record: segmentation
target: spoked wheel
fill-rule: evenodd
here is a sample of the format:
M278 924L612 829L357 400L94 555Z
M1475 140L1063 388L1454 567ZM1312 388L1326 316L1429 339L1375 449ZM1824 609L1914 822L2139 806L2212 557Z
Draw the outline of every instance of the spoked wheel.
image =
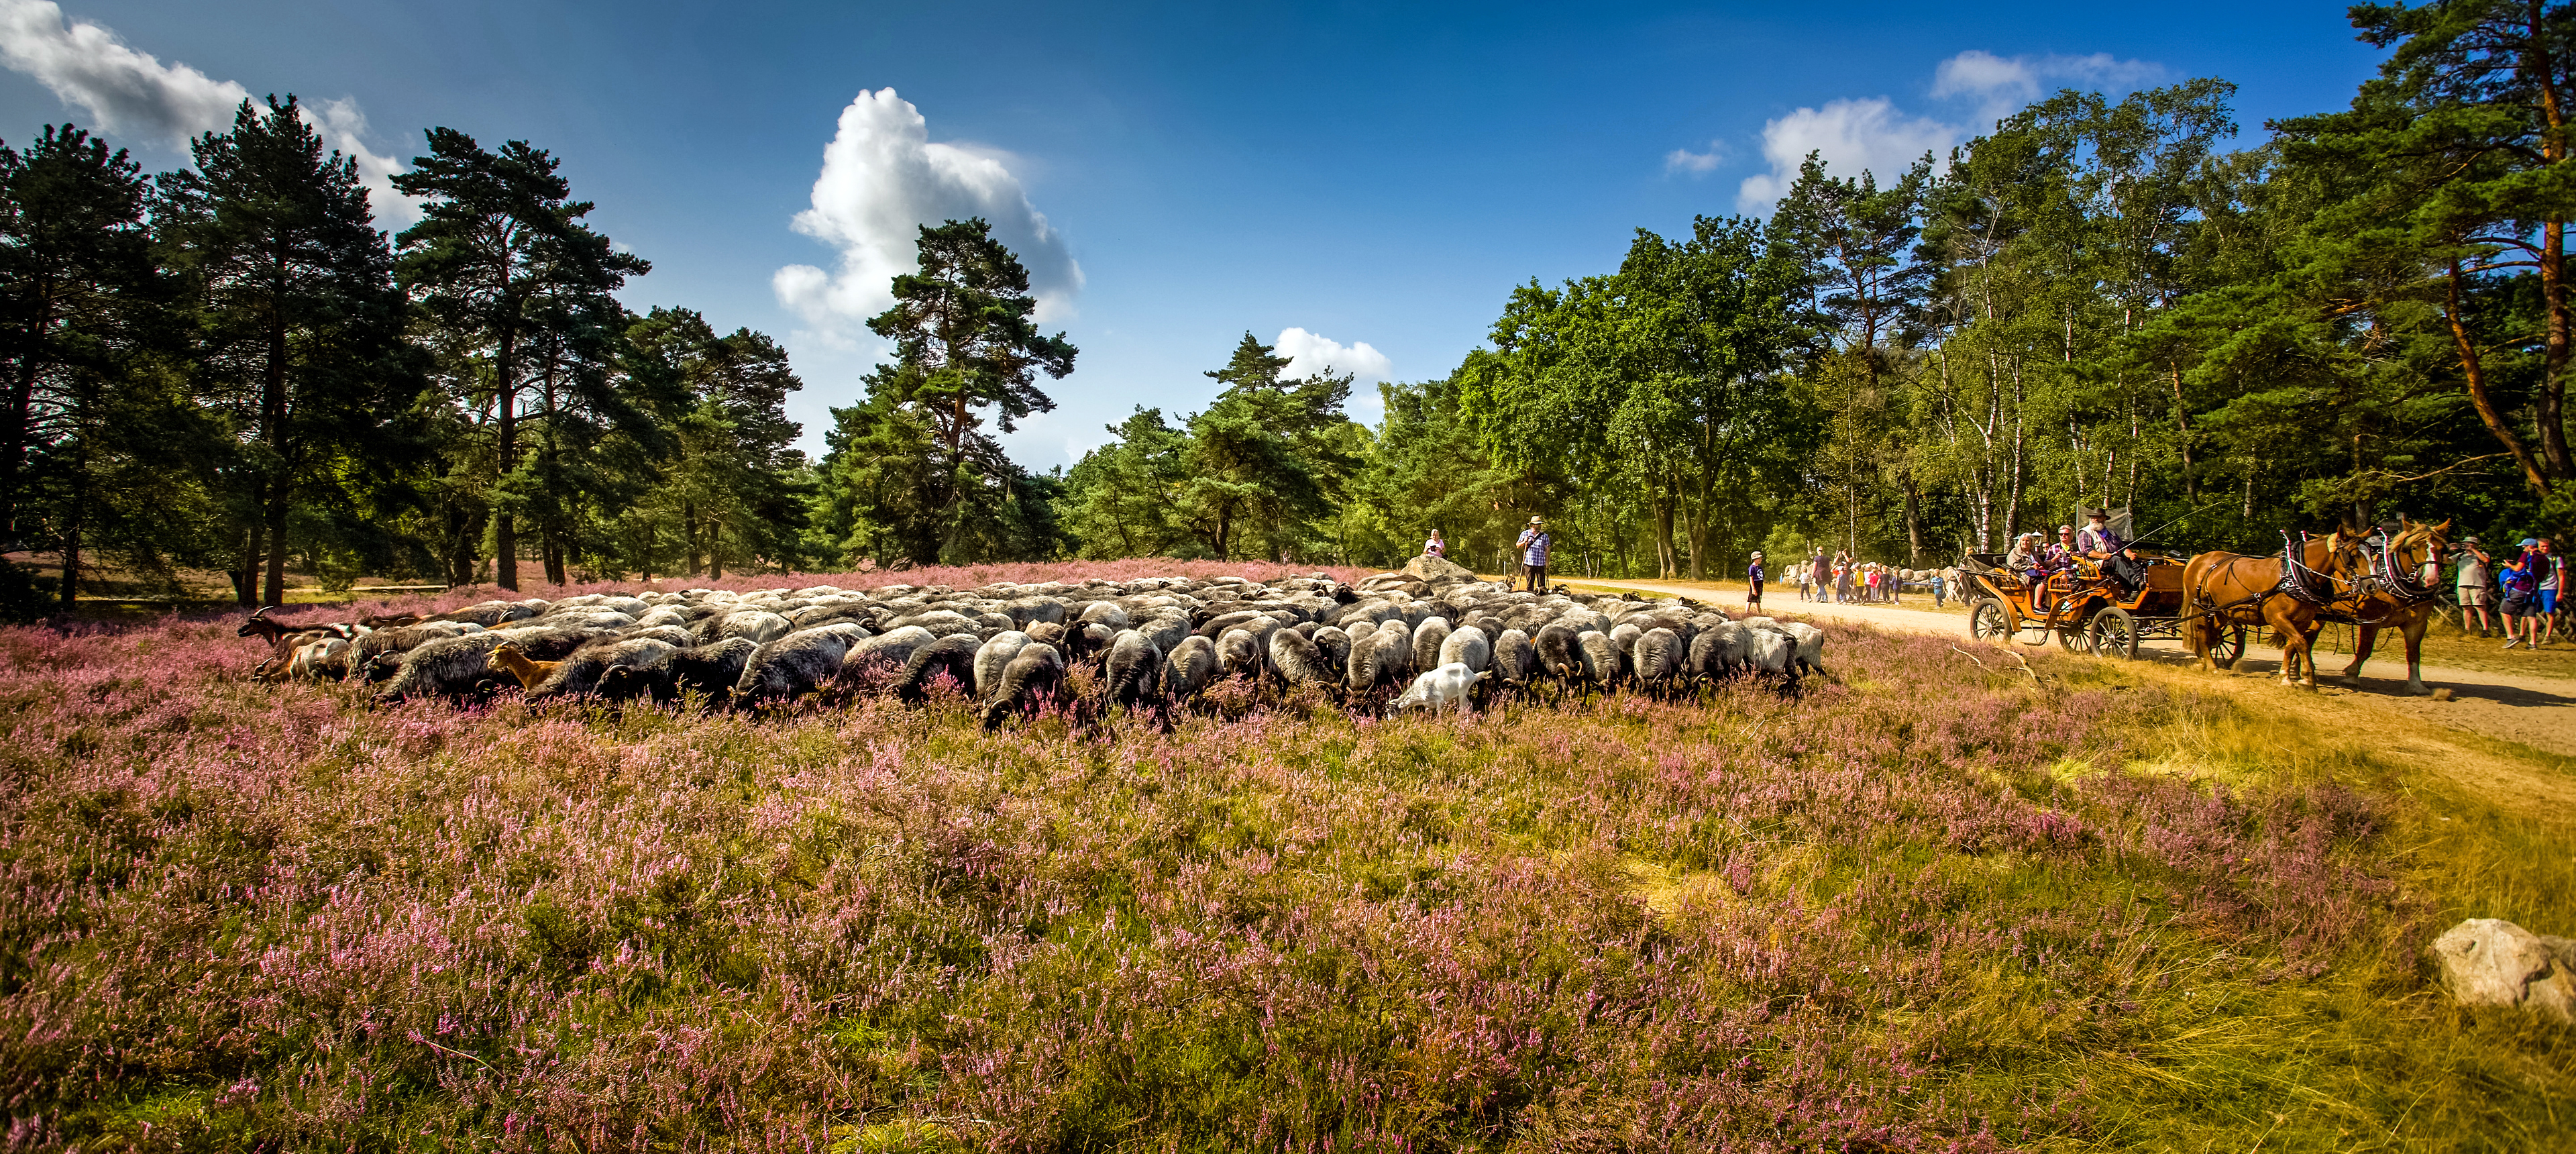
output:
M2057 638L2063 650L2072 653L2085 652L2089 644L2087 631L2083 618L2077 617L2061 622L2056 628Z
M2219 636L2210 649L2210 655L2213 661L2222 668L2231 667L2245 652L2246 628L2240 624Z
M2086 631L2090 650L2096 655L2133 660L2137 658L2140 644L2136 624L2130 613L2117 607L2106 607L2094 616Z
M2001 643L2011 634L2011 613L2001 601L1991 598L1982 598L1971 606L1969 629L1972 639Z

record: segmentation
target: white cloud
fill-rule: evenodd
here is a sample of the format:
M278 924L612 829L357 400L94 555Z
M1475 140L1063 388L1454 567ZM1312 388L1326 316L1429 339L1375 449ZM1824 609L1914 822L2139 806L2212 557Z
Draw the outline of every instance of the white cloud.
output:
M1908 118L1883 97L1833 100L1820 109L1803 107L1764 125L1762 152L1772 171L1747 178L1740 187L1738 202L1740 211L1762 213L1789 191L1808 153L1817 152L1832 175L1855 178L1867 170L1884 181L1894 179L1928 151L1939 155L1964 138L1961 127L1926 118Z
M842 113L811 195L811 208L795 216L792 227L840 250L834 271L800 263L778 269L772 287L780 303L800 315L823 336L845 341L864 330L864 322L891 304L891 279L917 267L917 227L981 216L1028 269L1041 320L1060 321L1069 315L1084 276L1055 229L1031 204L1005 153L927 139L926 120L916 107L889 89L860 93Z
M345 98L300 107L305 119L315 127L327 146L354 160L361 183L367 188L379 226L396 231L417 221L421 215L420 202L393 189L391 177L407 169L391 156L371 152L363 142L368 132L367 119L354 100Z
M1274 343L1276 353L1290 358L1290 363L1281 370L1280 379L1300 379L1330 371L1352 374L1358 382L1384 381L1391 378L1392 368L1388 358L1364 341L1348 346L1298 327L1283 329Z
M184 152L192 136L231 129L238 106L251 95L240 83L215 80L186 64L163 64L155 57L126 45L112 30L90 21L68 21L53 0L0 0L0 64L38 80L66 104L86 111L98 129L162 143ZM355 101L346 98L303 107L303 114L329 146L354 159L381 224L398 229L419 218L418 204L392 190L390 176L403 170L399 161L366 148L367 120Z
M1834 100L1819 109L1802 107L1764 125L1762 152L1772 171L1745 179L1739 190L1739 210L1765 213L1793 184L1808 152L1818 152L1832 175L1849 178L1869 170L1883 181L1894 178L1929 150L1939 166L1945 152L2042 95L2043 86L2070 87L2120 94L2160 81L2167 73L2160 63L2115 58L2109 54L2000 56L1973 48L1939 62L1930 96L1944 100L1973 99L1978 107L1967 123L1955 124L1935 118L1906 116L1885 97ZM1697 155L1678 151L1667 156L1668 172L1697 161Z
M1978 100L1978 121L1989 125L2041 96L2044 86L2124 93L2162 80L2167 72L2161 64L2137 60L2120 60L2107 53L2073 56L2051 54L2002 57L1971 48L1939 63L1931 96L1941 99L1968 97Z
M1686 173L1693 175L1703 175L1715 169L1723 161L1725 150L1721 142L1711 140L1707 153L1695 153L1685 149L1675 149L1665 156L1665 170L1667 174Z
M249 94L239 83L215 80L187 65L163 65L153 56L126 46L112 30L88 21L68 22L52 0L0 0L0 64L37 79L67 104L85 109L101 129L159 140L184 149L190 135L231 125L234 110Z

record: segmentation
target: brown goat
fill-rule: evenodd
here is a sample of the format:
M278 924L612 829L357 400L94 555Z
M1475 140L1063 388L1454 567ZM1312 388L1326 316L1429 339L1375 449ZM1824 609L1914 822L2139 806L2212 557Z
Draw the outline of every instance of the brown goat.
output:
M513 644L505 642L493 649L490 655L491 663L506 670L515 676L526 690L533 690L555 671L562 662L556 661L533 661Z

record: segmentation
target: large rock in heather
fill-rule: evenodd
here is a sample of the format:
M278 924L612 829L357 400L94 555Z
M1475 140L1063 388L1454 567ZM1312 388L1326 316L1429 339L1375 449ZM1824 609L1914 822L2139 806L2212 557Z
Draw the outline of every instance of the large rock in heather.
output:
M1433 583L1452 581L1474 581L1478 576L1472 571L1442 558L1426 555L1416 555L1404 567L1402 572L1416 579Z
M2526 1006L2568 1022L2576 1017L2576 941L2537 935L2510 921L2476 917L2451 928L2435 940L2430 948L2442 983L2456 1001L2467 1006Z

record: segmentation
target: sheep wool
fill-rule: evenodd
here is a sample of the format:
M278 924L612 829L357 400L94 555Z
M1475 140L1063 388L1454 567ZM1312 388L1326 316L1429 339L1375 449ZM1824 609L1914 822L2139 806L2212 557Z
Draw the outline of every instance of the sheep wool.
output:
M1507 628L1496 636L1493 647L1492 668L1507 684L1522 684L1528 682L1538 671L1536 655L1528 634L1518 628Z
M1111 705L1143 705L1160 693L1162 678L1163 654L1143 633L1133 628L1119 633L1111 644L1104 670L1107 680L1107 696Z
M974 681L979 693L989 694L993 687L998 686L1009 663L1031 640L1028 634L1017 629L1009 629L994 635L979 648L974 663Z
M837 674L852 645L867 638L866 632L853 625L840 625L792 633L761 645L746 665L735 686L735 696L746 701L791 698L806 693Z
M909 702L921 701L938 675L946 674L971 696L974 692L974 659L981 645L972 634L942 637L920 646L912 652L896 685L897 695Z
M1687 650L1676 631L1659 626L1642 632L1631 651L1635 674L1640 684L1651 687L1673 679L1680 673L1680 667L1687 658Z
M1581 676L1584 660L1580 650L1579 633L1565 625L1552 622L1541 628L1533 641L1541 675L1567 680Z
M1172 699L1185 699L1195 695L1217 677L1218 655L1214 644L1210 639L1193 635L1179 643L1167 658L1166 671L1166 694Z
M1452 631L1449 621L1444 617L1432 615L1416 626L1412 634L1409 652L1411 669L1430 671L1442 663L1439 656L1442 646Z
M1052 646L1042 642L1033 642L1021 649L1004 669L1000 682L989 691L982 722L987 729L997 727L1002 720L1013 713L1033 710L1046 698L1058 692L1064 681L1066 666L1061 654Z
M1464 664L1472 671L1480 673L1489 671L1492 665L1493 648L1485 631L1477 626L1469 625L1458 628L1444 639L1431 663L1434 667L1452 664Z
M1269 640L1270 664L1291 684L1326 683L1339 680L1334 666L1328 662L1313 640L1295 630L1283 629L1272 633Z
M1238 628L1229 630L1216 641L1220 672L1225 677L1244 676L1259 678L1264 672L1266 667L1263 648L1250 631Z
M1615 684L1620 680L1624 671L1625 658L1612 638L1606 633L1595 629L1578 634L1577 643L1583 678L1596 685L1607 686Z

